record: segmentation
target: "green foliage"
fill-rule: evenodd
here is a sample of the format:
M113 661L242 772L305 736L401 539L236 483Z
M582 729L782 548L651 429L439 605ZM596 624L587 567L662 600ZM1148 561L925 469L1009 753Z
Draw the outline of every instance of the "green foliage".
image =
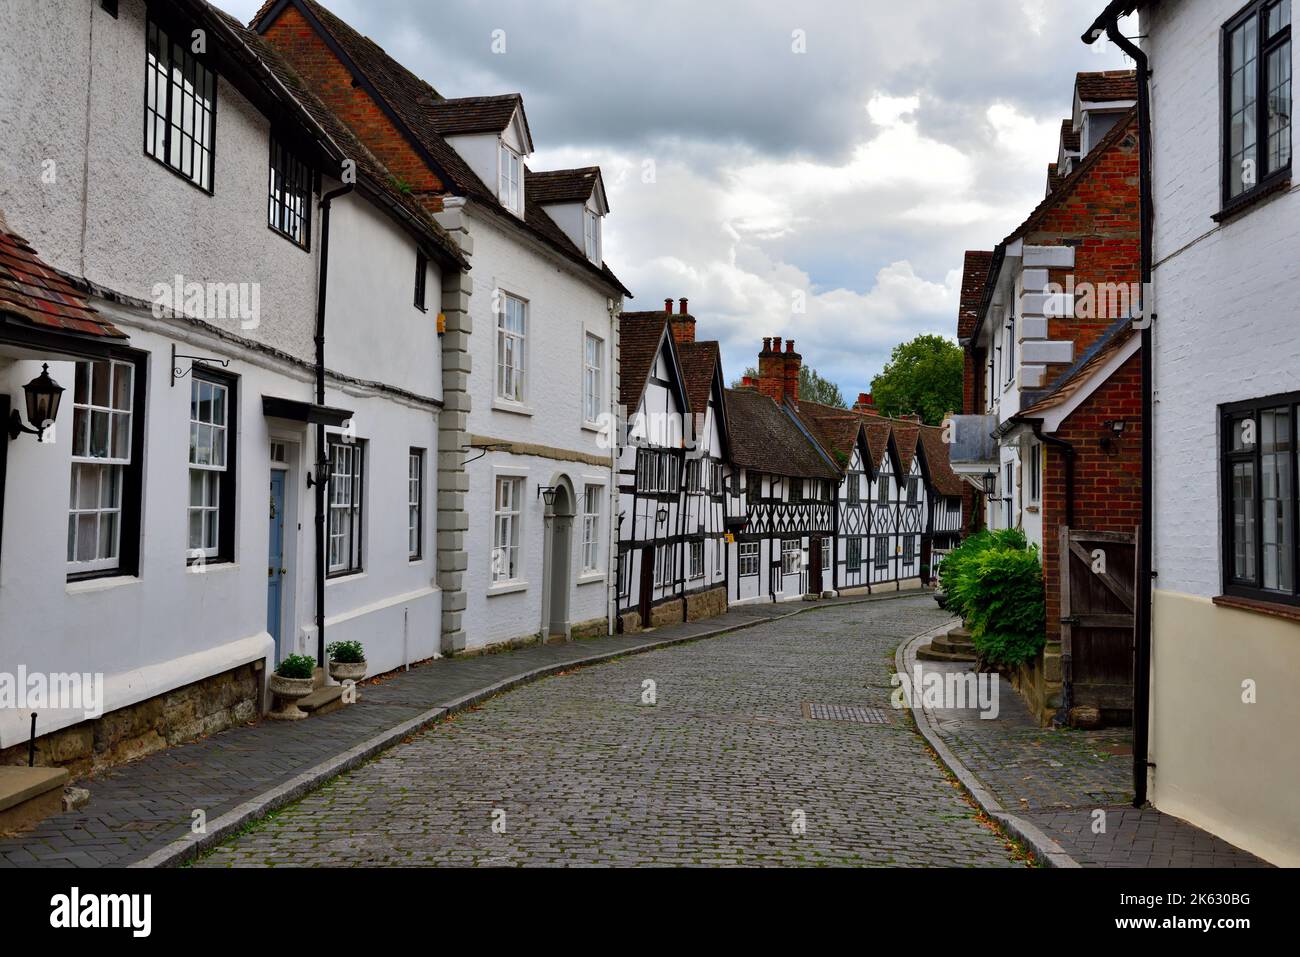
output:
M281 661L275 672L280 677L290 679L301 679L313 677L316 661L310 656L294 654L288 656Z
M962 617L970 628L973 642L982 659L996 665L1015 666L1033 658L1042 648L1045 638L1045 592L1037 549L1028 547L1024 534L1015 528L993 532L983 531L969 538L945 559L940 571L941 584L947 596L947 607Z
M848 406L838 386L820 375L815 369L807 365L802 365L800 369L799 399L847 410ZM758 379L757 367L747 367L743 375ZM739 388L743 383L743 377L731 382L731 388Z
M947 413L961 410L963 398L963 353L961 348L945 337L934 335L921 335L894 348L890 361L872 381L872 394L878 410L887 416L902 416L916 411L928 425L940 425Z
M365 661L362 642L354 640L336 641L327 645L326 650L330 660L342 663L359 663Z

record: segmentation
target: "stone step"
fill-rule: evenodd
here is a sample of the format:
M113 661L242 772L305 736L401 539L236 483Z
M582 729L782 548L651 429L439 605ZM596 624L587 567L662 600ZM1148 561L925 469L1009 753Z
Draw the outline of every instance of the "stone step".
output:
M952 640L970 642L973 636L969 630L963 626L957 626L947 631L947 637Z
M305 697L298 700L297 705L300 710L311 716L317 716L333 712L345 706L342 699L344 690L343 685L332 685L319 688Z
M953 651L935 647L936 642L931 643L933 644L917 649L916 656L918 660L941 662L972 663L976 661L976 654L962 651Z
M48 767L2 766L0 770L0 831L16 832L30 830L46 818L62 811L64 787L71 776L65 768Z
M932 640L930 647L932 651L941 653L967 656L973 659L976 653L973 645L952 642L942 637L938 637Z

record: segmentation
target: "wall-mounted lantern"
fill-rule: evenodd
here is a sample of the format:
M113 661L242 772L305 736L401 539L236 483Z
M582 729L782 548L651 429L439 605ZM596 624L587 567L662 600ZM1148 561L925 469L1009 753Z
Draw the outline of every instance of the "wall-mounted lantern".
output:
M36 435L39 441L45 430L46 424L56 421L62 394L65 390L52 379L48 372L48 364L44 364L42 373L24 386L28 422L37 426L33 428L23 425L18 410L12 410L9 423L9 435L12 442L24 433Z
M539 496L543 499L546 507L551 509L554 505L558 492L558 486L539 486L538 491Z
M1108 431L1104 434L1099 443L1102 450L1109 453L1118 451L1118 444L1126 430L1126 420L1122 419L1108 420L1103 423L1103 427Z

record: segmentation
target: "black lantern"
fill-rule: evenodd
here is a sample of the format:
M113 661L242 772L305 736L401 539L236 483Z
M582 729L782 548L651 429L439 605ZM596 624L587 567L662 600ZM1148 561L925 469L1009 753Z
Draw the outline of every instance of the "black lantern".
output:
M57 417L62 394L65 390L52 379L48 372L48 364L44 364L42 373L24 386L28 422L36 425L35 429L24 425L17 410L11 412L9 426L10 439L14 440L21 434L25 433L37 435L38 439L42 436L47 423L53 422Z
M997 476L995 472L989 471L984 474L983 479L984 491L986 495L991 496L995 493Z
M547 508L553 508L557 496L558 490L558 486L539 486L538 493L542 497Z

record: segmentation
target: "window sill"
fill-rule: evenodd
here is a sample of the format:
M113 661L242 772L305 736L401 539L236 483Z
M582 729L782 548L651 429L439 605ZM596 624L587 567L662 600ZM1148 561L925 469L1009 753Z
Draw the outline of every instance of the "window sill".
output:
M132 584L137 584L141 582L141 578L137 576L121 575L109 575L103 577L82 579L68 582L65 589L67 594L85 594L109 590Z
M1213 598L1213 602L1216 606L1251 612L1294 622L1300 623L1300 606L1295 606L1256 599L1251 599L1233 596L1220 595Z
M606 427L597 422L587 420L583 420L582 427L583 430L599 434L607 431Z
M591 572L580 575L576 581L576 585L580 586L597 583L604 583L605 579L605 572Z
M214 559L201 562L188 560L185 571L189 574L205 574L211 572L239 570L239 564L229 559Z
M328 587L335 584L339 584L364 579L368 576L364 571L353 572L340 573L333 575L327 575L326 580L326 586Z
M526 405L499 398L494 398L492 402L492 409L512 414L531 417L533 413L532 409Z
M527 581L514 581L491 586L487 589L486 594L488 598L496 597L502 595L517 593L526 591L530 585Z
M1289 191L1291 187L1291 178L1288 170L1286 173L1271 181L1267 181L1252 192L1229 202L1220 211L1211 217L1214 222L1221 224L1231 221L1260 204L1282 193Z

